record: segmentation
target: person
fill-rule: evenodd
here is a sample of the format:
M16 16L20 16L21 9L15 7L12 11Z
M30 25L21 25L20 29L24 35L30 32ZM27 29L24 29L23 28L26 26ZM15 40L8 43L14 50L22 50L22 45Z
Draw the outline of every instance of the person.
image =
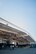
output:
M18 48L18 43L16 41L16 45Z
M12 42L12 49L14 49L15 45L15 44L16 43Z

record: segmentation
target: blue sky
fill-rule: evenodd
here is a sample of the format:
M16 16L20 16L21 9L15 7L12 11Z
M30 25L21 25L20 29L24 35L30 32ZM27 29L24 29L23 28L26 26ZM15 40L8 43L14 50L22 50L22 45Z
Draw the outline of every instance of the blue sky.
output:
M20 27L24 29L29 33L31 34L31 37L34 37L32 38L36 40L36 0L0 0L0 17L1 17L11 22Z

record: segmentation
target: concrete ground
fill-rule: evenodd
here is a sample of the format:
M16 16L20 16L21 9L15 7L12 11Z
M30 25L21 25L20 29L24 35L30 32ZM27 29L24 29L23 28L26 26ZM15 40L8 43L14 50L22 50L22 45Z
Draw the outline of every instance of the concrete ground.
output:
M36 48L15 48L14 50L9 48L5 48L7 49L0 49L0 54L36 54Z

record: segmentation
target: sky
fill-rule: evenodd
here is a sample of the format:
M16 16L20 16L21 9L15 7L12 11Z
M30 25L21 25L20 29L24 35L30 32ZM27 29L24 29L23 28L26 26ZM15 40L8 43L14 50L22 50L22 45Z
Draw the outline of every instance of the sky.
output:
M6 20L18 26L29 33L34 40L36 41L36 0L0 0L0 17L1 17Z

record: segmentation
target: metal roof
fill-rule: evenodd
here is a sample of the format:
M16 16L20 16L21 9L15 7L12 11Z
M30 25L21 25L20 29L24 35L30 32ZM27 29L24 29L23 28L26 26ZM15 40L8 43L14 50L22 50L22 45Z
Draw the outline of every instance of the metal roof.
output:
M0 30L3 30L4 28L4 31L12 32L13 30L14 33L18 33L23 35L27 35L26 32L21 31L20 29L20 27L17 26L7 21L2 18L0 18ZM9 26L9 24L13 26L15 26L13 27ZM19 28L19 29L13 28L16 27Z

